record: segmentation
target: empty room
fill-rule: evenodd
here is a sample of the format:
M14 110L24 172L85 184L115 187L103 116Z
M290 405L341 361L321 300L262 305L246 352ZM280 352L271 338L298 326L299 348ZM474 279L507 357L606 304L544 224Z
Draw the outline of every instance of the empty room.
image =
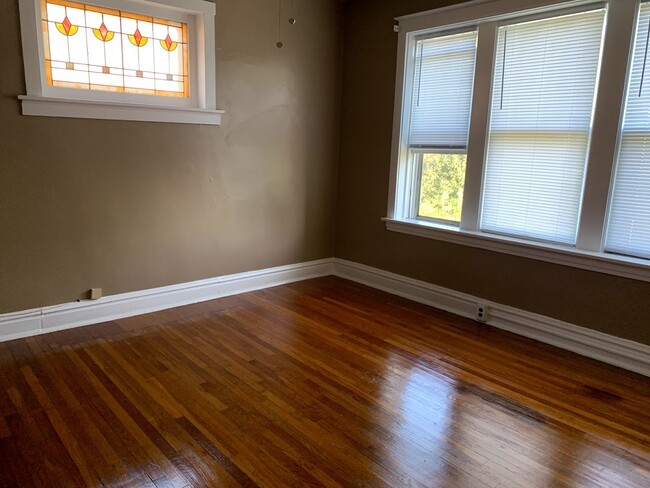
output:
M165 488L218 487L650 488L650 0L1 0L0 9L0 488L45 487Z

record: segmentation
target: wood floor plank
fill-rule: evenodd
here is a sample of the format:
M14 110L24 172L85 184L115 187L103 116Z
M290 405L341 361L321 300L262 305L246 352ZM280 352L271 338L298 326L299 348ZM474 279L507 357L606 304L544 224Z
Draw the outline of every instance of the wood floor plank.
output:
M650 379L344 280L331 276L146 315L0 344L0 487L241 487L458 487L462 488L601 487L642 488L650 486Z

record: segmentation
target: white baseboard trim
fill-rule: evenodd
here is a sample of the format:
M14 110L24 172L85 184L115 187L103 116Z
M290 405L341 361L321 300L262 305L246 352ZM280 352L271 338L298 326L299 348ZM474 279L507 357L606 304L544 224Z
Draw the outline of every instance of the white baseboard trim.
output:
M481 303L489 307L489 325L546 343L650 377L650 346L623 339L537 314L492 302L463 293L368 266L340 259L331 258L321 260L241 273L192 282L110 296L96 301L85 301L0 315L0 342L134 316L304 280L323 276L334 275L468 318L473 318L476 304Z
M353 281L468 318L473 318L476 305L480 303L490 307L487 324L527 337L650 377L650 346L606 334L541 315L489 301L463 293L375 268L352 262L334 258L334 275Z
M88 300L0 315L0 342L56 331L89 325L162 310L276 286L289 283L333 274L333 259L327 259L295 264L236 274L203 280L105 297L95 301Z

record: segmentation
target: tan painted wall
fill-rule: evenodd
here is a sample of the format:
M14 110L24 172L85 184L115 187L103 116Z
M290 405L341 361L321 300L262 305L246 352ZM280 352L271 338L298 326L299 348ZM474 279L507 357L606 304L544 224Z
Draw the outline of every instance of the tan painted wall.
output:
M338 192L336 256L416 278L488 299L644 343L650 344L650 284L616 277L387 231L381 217L386 215L390 158L396 54L396 35L392 32L393 18L399 15L434 8L455 2L436 0L356 0L346 4L344 10L344 41L341 149Z
M222 127L23 117L16 96L25 93L18 15L18 0L1 0L0 5L0 69L0 313L73 301L91 287L102 287L107 295L331 256L333 251L340 84L340 12L338 2L327 0L294 0L298 22L293 28L285 21L285 49L276 49L277 2L269 0L217 0L218 107L227 110Z

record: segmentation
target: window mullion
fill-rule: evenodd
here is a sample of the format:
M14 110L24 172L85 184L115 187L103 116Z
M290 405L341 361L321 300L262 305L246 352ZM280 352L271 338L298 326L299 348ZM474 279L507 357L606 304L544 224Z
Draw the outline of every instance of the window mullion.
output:
M601 65L606 68L601 69L597 93L589 153L585 179L583 198L576 245L578 249L597 252L602 252L604 231L608 204L609 191L616 151L616 144L624 99L628 63L630 59L638 1L623 1L609 3Z
M464 230L478 230L480 209L481 192L486 146L487 129L490 109L493 73L497 26L496 22L489 22L480 25L478 29L478 40L474 78L474 83L470 121L465 182L463 200L463 207L460 228Z

